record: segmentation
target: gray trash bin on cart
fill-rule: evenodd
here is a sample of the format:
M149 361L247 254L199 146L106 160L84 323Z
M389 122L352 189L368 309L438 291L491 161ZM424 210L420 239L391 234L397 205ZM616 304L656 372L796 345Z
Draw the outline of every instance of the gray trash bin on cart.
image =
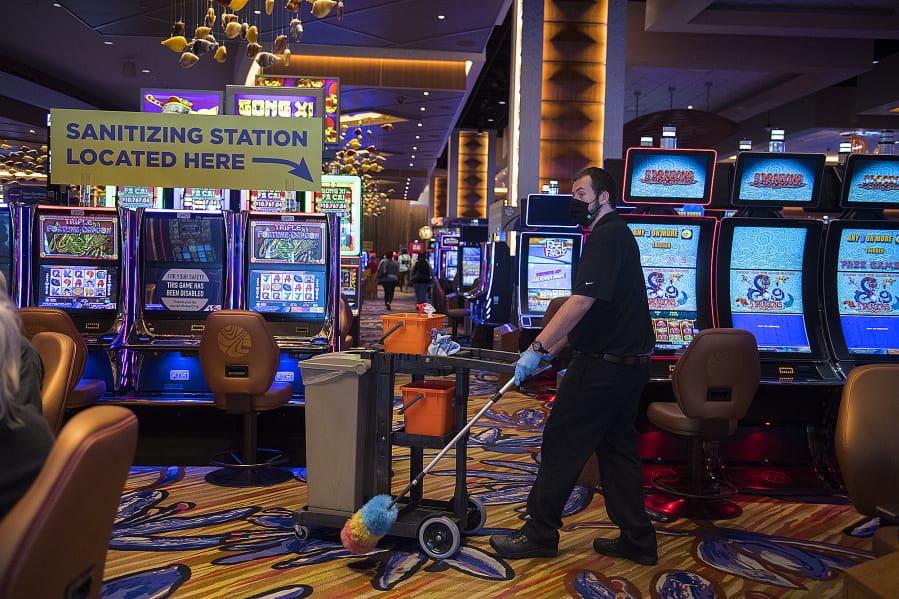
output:
M371 488L374 469L373 450L374 408L368 397L370 361L355 353L336 352L316 356L299 362L305 389L307 492L308 510L350 516L361 506L366 493Z

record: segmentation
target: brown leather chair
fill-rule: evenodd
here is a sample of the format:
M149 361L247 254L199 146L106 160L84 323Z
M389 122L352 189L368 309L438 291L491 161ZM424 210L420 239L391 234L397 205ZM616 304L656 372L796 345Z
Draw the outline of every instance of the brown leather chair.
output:
M25 597L100 597L105 561L114 521L135 450L138 431L137 418L128 410L119 406L97 406L79 412L64 425L39 475L27 492L0 522L0 595L3 599Z
M293 386L288 383L273 383L279 363L280 352L263 318L259 313L241 310L223 310L209 313L199 347L200 364L206 381L213 393L216 407L243 417L243 449L213 456L212 464L221 468L208 474L205 479L212 484L231 487L266 486L281 483L292 477L292 472L275 467L286 463L286 457L282 452L271 449L257 448L257 413L283 407L291 400Z
M751 333L740 329L714 328L700 331L676 363L671 379L676 402L654 402L649 405L647 415L651 423L669 432L687 437L690 443L686 476L662 475L653 478L652 487L668 495L651 495L646 502L655 510L673 515L702 519L723 519L738 516L743 510L727 499L737 494L737 488L723 478L717 451L720 440L734 434L739 419L746 414L759 385L760 365L756 339Z
M76 347L74 342L69 336L59 333L46 331L36 334L31 341L41 358L44 370L41 389L42 411L54 434L57 434L62 426L66 398L74 376Z
M71 387L66 400L65 407L69 409L79 408L93 404L106 392L106 386L104 381L100 379L82 379L88 352L86 343L68 313L60 309L37 307L27 307L18 309L22 322L22 333L30 339L39 332L49 331L61 333L70 337L75 343L76 348L75 359L75 368Z
M899 432L896 427L899 422L899 364L870 364L853 368L844 385L836 424L835 439L836 458L848 494L859 513L874 517L876 506L899 505ZM899 526L882 526L875 532L872 550L879 556L899 549Z
M455 307L451 306L450 302L455 300L457 294L451 294L452 297L446 295L439 280L435 280L431 290L432 302L437 314L442 314L446 316L449 324L452 328L452 334L453 338L457 338L459 323L464 326L469 315L469 311L463 307Z

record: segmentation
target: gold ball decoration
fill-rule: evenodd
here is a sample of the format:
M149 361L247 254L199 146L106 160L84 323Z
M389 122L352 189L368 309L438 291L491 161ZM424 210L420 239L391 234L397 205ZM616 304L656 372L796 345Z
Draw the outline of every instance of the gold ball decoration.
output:
M354 175L361 177L362 187L362 209L365 215L378 216L386 210L389 202L389 195L396 192L392 189L384 192L375 176L384 171L383 163L387 160L369 140L373 134L372 130L358 127L351 131L346 126L342 125L342 134L345 140L344 147L337 152L333 160L323 165L323 172L327 174Z

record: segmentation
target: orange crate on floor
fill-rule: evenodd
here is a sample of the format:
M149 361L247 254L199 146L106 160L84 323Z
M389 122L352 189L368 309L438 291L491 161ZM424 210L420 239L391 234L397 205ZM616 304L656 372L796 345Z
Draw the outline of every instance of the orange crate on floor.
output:
M405 422L405 432L409 434L439 436L445 436L455 429L455 385L453 381L433 380L420 380L401 386L403 405L408 404L422 392L425 396L418 400L404 412Z
M431 341L431 330L435 328L442 332L445 315L440 314L397 313L381 315L383 330L384 334L398 323L403 321L403 326L389 335L384 341L385 352L412 354L426 354Z

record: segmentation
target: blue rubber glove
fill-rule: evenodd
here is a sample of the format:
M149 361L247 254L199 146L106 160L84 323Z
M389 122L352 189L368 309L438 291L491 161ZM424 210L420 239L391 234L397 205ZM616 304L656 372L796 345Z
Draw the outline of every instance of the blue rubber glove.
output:
M516 386L520 385L521 383L544 365L544 361L540 354L532 349L528 349L522 352L516 364L514 378Z

